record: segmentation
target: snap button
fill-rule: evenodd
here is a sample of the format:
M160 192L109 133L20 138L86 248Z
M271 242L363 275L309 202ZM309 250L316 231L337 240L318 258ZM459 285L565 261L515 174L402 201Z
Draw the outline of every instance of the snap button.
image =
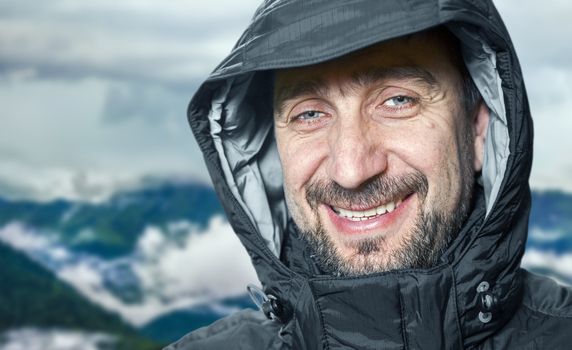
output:
M492 319L492 313L488 312L479 312L479 313L478 317L481 322L487 324L485 323L489 323Z
M481 308L485 311L493 311L496 306L497 302L497 298L491 293L487 292L483 292L480 296Z
M247 285L247 290L252 300L268 319L275 320L280 320L282 313L282 309L279 303L277 298L273 295L264 293L260 288L252 284Z
M492 313L497 307L498 301L497 297L490 292L490 285L487 281L482 281L477 288L477 294L479 301L479 306L481 310L478 315L479 320L483 323L489 323L492 319L493 316Z
M490 287L489 283L485 281L483 281L478 285L477 290L478 294L479 293L488 291Z

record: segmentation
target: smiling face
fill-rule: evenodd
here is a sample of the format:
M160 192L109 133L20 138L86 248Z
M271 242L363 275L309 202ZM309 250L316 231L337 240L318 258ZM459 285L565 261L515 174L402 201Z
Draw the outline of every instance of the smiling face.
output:
M475 172L481 169L484 134L488 120L488 111L482 104L467 116L462 101L462 76L448 46L452 44L441 32L427 32L373 46L336 60L312 66L277 71L275 85L275 133L283 170L287 204L294 221L315 252L323 269L337 274L352 275L412 267L428 267L435 263L450 239L459 229L468 214Z

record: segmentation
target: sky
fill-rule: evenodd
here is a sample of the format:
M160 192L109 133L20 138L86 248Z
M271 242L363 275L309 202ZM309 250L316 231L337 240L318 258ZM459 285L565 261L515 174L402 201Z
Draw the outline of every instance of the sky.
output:
M150 177L176 176L209 183L209 179L199 151L186 121L187 104L197 87L230 50L248 23L259 1L255 0L184 1L116 0L81 1L67 0L40 1L24 0L0 0L0 197L48 200L58 197L97 201L120 189ZM530 0L497 0L496 4L512 36L523 70L535 124L535 151L531 183L534 188L557 188L572 192L572 117L572 46L568 43L572 32L572 2L565 0L536 1Z

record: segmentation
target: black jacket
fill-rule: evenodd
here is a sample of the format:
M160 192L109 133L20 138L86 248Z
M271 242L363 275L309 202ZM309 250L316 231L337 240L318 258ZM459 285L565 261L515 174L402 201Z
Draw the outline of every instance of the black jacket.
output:
M216 189L234 229L249 253L264 289L264 312L244 311L186 336L167 349L553 349L572 349L572 292L544 278L530 274L519 267L526 241L530 202L528 179L532 160L532 123L519 63L508 34L493 4L485 0L268 0L256 12L251 24L228 57L218 66L192 99L188 113L190 125L202 150ZM281 171L272 129L272 103L273 69L311 64L329 60L378 42L435 27L444 26L460 39L465 63L491 112L482 176L477 187L474 209L438 265L428 270L401 270L353 278L320 274L292 226L284 203Z

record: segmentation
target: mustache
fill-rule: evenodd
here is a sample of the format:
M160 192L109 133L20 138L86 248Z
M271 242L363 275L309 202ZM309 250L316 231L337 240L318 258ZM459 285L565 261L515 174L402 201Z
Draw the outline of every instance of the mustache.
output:
M358 206L367 208L376 206L382 203L404 198L409 195L416 192L420 194L420 198L425 198L428 190L428 182L426 176L417 171L412 173L401 176L391 177L384 175L380 175L370 179L362 184L358 188L352 189L345 188L333 181L316 181L307 185L305 189L307 201L312 209L316 210L319 204L322 203L339 207L345 207Z

